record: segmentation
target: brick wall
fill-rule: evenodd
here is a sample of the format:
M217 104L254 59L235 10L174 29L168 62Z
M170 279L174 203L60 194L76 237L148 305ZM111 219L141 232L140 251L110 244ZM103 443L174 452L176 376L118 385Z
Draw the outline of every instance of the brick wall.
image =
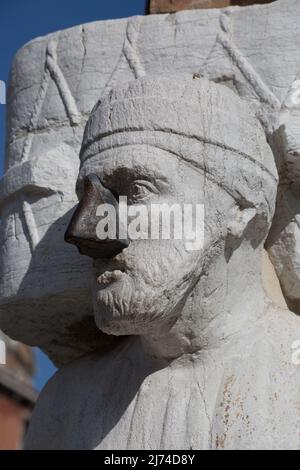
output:
M245 6L255 4L261 4L270 3L275 0L150 0L148 4L148 12L153 14L158 13L165 13L178 11L182 10L187 9L221 8L234 5Z
M12 340L6 336L0 331L0 339L6 344L6 364L0 364L0 450L17 450L22 448L24 435L37 395L32 385L32 378L34 371L34 358L32 350L27 346Z
M17 450L22 448L23 439L26 425L26 421L28 418L29 414L26 408L11 398L10 398L0 393L0 450Z

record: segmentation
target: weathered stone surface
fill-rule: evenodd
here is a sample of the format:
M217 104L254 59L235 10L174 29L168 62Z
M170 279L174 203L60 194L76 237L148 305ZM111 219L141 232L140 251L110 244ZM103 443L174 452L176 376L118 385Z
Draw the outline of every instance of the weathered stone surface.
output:
M292 365L290 345L299 329L299 322L286 311L271 312L262 321L218 348L209 349L185 362L179 359L166 366L162 361L142 354L137 338L125 344L112 355L104 357L93 355L78 360L60 370L42 392L28 433L26 447L30 449L152 449L156 450L201 449L284 449L299 449L299 412L297 408L299 385L299 369Z
M149 0L149 13L153 14L162 13L167 13L190 9L199 9L218 8L222 8L230 6L247 6L255 4L261 4L270 3L275 0Z
M113 194L127 196L131 205L150 204L203 204L205 208L204 245L195 251L186 249L186 239L131 239L130 244L116 255L96 259L92 271L92 291L95 320L100 330L108 334L123 337L122 344L106 355L96 352L62 367L43 392L32 419L27 438L27 449L188 449L299 449L300 413L298 403L300 380L299 369L292 359L293 346L300 332L300 317L286 309L275 306L265 295L261 274L264 241L268 235L275 209L278 177L273 154L266 140L263 128L247 103L226 87L191 74L183 74L140 77L128 84L118 86L102 97L93 110L86 127L81 152L81 165L78 181L79 195L90 189L81 186L85 176L94 174ZM85 224L90 233L90 218ZM80 245L81 233L76 240ZM104 241L97 241L103 247Z
M79 163L78 156L85 124L91 110L101 95L116 84L123 84L143 74L160 74L197 73L231 88L257 110L272 146L282 178L279 192L294 200L292 214L278 209L268 244L269 249L287 299L297 305L299 276L297 257L299 238L296 220L300 211L298 196L299 178L297 152L299 138L298 125L298 104L287 98L298 94L300 36L297 19L300 14L300 3L296 0L279 0L267 5L238 8L187 11L170 15L152 16L93 23L76 27L32 41L17 54L12 69L8 101L8 122L6 172L0 187L1 206L0 291L0 327L11 336L28 344L41 346L58 365L98 348L111 348L111 339L104 336L95 328L89 286L90 260L80 257L75 248L64 244L63 235L77 201L75 184Z

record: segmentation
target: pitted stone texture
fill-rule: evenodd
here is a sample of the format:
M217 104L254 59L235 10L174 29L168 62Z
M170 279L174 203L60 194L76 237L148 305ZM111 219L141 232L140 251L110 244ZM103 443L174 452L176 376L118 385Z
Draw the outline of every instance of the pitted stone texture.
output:
M41 394L32 419L26 441L26 449L93 449L116 450L124 449L163 450L219 449L244 450L284 450L300 448L299 437L300 422L298 402L299 384L299 371L291 362L291 345L297 337L300 322L287 311L278 311L274 316L274 310L249 331L236 336L221 348L205 351L185 362L181 359L163 367L159 360L142 355L136 343L127 344L117 351L113 357L88 356L61 369L51 380ZM94 397L87 403L83 396ZM118 376L118 388L114 385Z
M91 110L101 95L111 87L148 74L160 74L196 73L225 84L257 108L270 139L276 134L273 150L281 163L280 172L287 183L287 191L297 190L299 179L295 149L298 145L297 104L287 98L295 90L299 69L300 37L297 20L300 14L300 3L296 0L279 0L270 4L238 8L185 11L171 15L161 15L92 23L72 28L32 41L18 52L12 68L7 107L8 113L6 172L0 187L1 202L0 295L1 302L0 327L11 336L28 344L41 346L59 365L96 348L104 341L94 326L89 286L89 260L80 257L76 249L63 243L63 235L76 202L75 184L79 161L78 157L84 126ZM298 246L297 226L293 213L285 226L291 223L295 228L292 252L288 246L282 259L282 250L273 250L272 258L279 276L286 270L277 267L285 264L288 270ZM294 297L295 288L290 291L291 283L280 279L287 298ZM299 270L294 269L292 281L294 287L299 280ZM284 232L276 232L277 242L285 244ZM300 212L298 200L296 198L296 214Z

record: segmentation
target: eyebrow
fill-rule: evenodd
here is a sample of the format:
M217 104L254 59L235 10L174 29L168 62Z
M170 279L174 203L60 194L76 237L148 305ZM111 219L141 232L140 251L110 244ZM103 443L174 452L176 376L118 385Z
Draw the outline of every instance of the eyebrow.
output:
M152 168L147 163L148 158L143 160L138 161L138 160L133 161L128 159L125 160L123 155L122 159L117 159L113 160L111 156L107 155L103 158L101 164L98 165L102 172L103 171L105 175L109 176L123 171L131 174L142 170L144 174L151 178L152 177L158 179L167 181L167 177L163 174L161 169L158 167L153 168L153 159L151 160ZM143 146L155 148L166 152L171 154L171 152L168 152L162 148L149 144L132 143L134 144L123 144L116 146L112 148L108 148L104 149L90 157L89 159L83 162L79 170L79 177L81 177L81 173L86 174L90 172L93 172L92 167L93 162L90 167L86 168L86 166L89 162L105 152L112 151L119 148L125 147L129 148L143 145ZM112 161L112 165L107 167L106 163ZM96 166L96 160L95 163Z
M128 142L124 143L117 142L112 146L111 139L114 135L131 134L147 134L152 133L155 135L162 135L169 134L179 138L183 138L189 140L194 140L200 143L223 149L235 154L242 158L247 160L256 165L263 171L267 173L273 180L277 182L275 177L267 167L253 157L228 145L221 143L216 140L198 136L191 134L191 135L171 129L153 129L131 128L126 130L122 129L116 130L113 132L110 131L99 135L87 144L82 146L80 153L80 157L82 165L91 158L102 153L107 150L114 149L125 146L146 145L154 147L168 152L184 161L188 162L193 166L195 166L203 170L203 167L197 165L197 163L187 158L183 155L162 146L159 146L154 143L135 142L128 144ZM94 152L87 154L84 158L84 153L95 146L96 145ZM106 140L110 141L110 145L106 144ZM103 145L103 147L99 149L99 145Z
M222 182L218 180L205 164L204 160L204 165L186 157L186 156L164 147L153 143L145 143L137 142L135 143L118 143L112 147L108 147L104 148L98 150L98 152L88 156L81 164L81 169L91 159L97 155L104 153L105 151L114 150L118 148L127 147L139 146L143 145L149 147L155 148L166 152L175 157L180 161L183 162L191 168L203 175L205 179L210 181L215 184L224 191L236 202L240 205L241 197L238 193L227 186ZM274 176L265 166L260 163L249 157L250 161L257 165L259 168L263 169L268 176L272 178L273 182L278 183ZM232 149L226 147L224 150L228 150L236 154L245 158L249 156L242 153ZM254 203L248 202L247 207L256 207ZM211 143L213 146L213 142L208 142Z

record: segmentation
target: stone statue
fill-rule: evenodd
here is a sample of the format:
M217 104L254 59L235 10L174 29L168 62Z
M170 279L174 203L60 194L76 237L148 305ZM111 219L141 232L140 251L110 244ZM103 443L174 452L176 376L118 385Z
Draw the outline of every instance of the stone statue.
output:
M58 367L99 348L103 351L113 348L118 343L95 327L89 279L90 259L79 255L75 247L64 243L64 235L77 201L75 186L79 164L79 153L86 122L97 99L111 88L145 75L195 73L225 85L256 108L274 155L280 177L276 211L266 245L272 264L266 258L273 280L268 295L300 314L299 225L300 204L299 181L299 60L300 36L298 32L299 0L278 0L268 4L220 9L197 10L108 21L99 21L56 32L31 41L18 52L12 65L7 101L7 131L5 173L0 182L0 329L16 340L41 348Z
M300 6L299 0L278 0L264 5L188 11L84 24L31 41L18 52L12 65L7 101L7 132L5 174L0 181L0 328L13 339L41 348L60 370L42 394L27 439L27 447L94 448L299 448L299 382L300 246L299 94ZM97 236L95 208L103 198L111 201L119 213L122 195L128 194L129 208L152 201L205 204L205 225L203 250L188 251L184 240L131 239L101 240Z
M78 197L83 201L74 214L65 238L93 259L92 289L95 323L105 335L120 337L118 343L107 352L96 351L63 366L49 382L40 396L27 436L27 449L300 449L299 370L293 360L293 346L299 338L300 321L296 314L277 306L265 296L261 274L263 247L274 216L278 179L273 154L266 140L263 128L249 105L228 88L192 74L141 77L104 94L94 108L86 125L80 154L81 164L77 183ZM130 240L110 248L108 242L97 239L94 221L97 204L97 180L114 198L116 205L120 196L127 196L130 205L159 203L204 204L204 245L198 251L188 251L183 240Z

